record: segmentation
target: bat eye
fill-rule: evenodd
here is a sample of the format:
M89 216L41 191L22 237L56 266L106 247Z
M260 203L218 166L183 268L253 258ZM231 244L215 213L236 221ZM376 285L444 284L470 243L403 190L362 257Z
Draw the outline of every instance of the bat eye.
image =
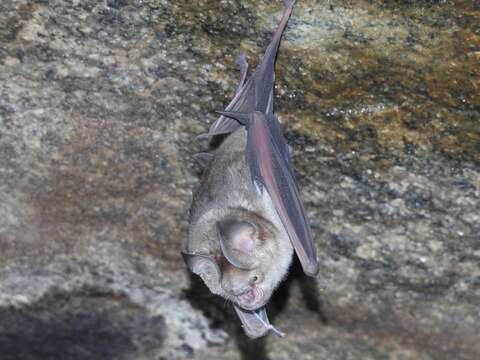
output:
M255 275L250 278L250 282L253 284L258 283L260 281L260 277L257 275Z

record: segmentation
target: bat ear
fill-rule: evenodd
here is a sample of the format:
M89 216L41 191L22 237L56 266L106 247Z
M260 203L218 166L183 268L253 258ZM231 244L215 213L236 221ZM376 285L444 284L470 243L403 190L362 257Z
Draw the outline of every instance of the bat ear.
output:
M208 286L212 293L217 294L221 294L220 283L220 270L218 265L212 256L199 254L190 254L182 252L182 255L186 264L190 271L200 276L207 286Z
M218 266L212 257L207 255L195 254L190 254L182 252L182 255L186 264L190 271L198 275L207 274L211 274L219 277L220 274Z
M222 252L225 257L232 265L241 269L253 269L256 264L254 260L254 253L256 242L256 235L257 231L255 225L245 220L233 218L235 219L227 219L216 222L220 241L220 245Z

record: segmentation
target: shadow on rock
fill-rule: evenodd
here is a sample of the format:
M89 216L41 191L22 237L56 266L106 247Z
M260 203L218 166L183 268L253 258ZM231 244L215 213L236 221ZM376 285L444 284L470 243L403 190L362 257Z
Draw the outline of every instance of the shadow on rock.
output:
M17 309L6 308L0 309L0 352L2 360L28 359L33 360L72 360L89 359L93 360L128 359L131 355L148 351L162 346L165 332L164 318L160 316L152 317L141 307L130 302L125 296L95 291L88 289L69 294L65 293L45 296L36 303Z
M241 323L229 302L217 295L213 295L198 276L190 273L190 288L185 291L185 296L194 308L198 309L210 320L212 328L225 330L235 340L243 360L251 359L266 360L270 360L266 348L266 337L255 339L248 338L243 331ZM321 322L326 325L328 321L322 310L322 305L319 296L316 280L304 274L299 262L296 259L293 264L288 277L275 292L267 306L270 320L278 329L282 330L281 324L275 324L275 319L281 312L286 311L287 303L291 293L291 289L294 282L298 282L301 292L301 296L307 309L317 314ZM272 334L267 336L276 336Z
M280 313L286 309L288 301L291 295L292 287L294 282L297 282L299 286L301 299L305 307L309 310L317 314L320 322L324 325L328 325L328 320L323 310L320 294L318 290L317 280L304 274L300 263L296 257L295 257L287 278L275 292L270 301L269 312L271 315L272 321Z
M230 303L221 297L213 294L209 290L198 276L190 273L190 288L185 291L185 296L195 309L199 309L210 321L212 329L222 329L230 335L235 341L243 359L251 359L268 360L265 344L265 338L252 340L245 335L241 326L241 323L234 311Z

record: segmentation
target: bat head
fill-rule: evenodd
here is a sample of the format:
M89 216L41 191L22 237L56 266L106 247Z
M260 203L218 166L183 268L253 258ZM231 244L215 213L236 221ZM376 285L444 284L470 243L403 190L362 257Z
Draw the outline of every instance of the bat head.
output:
M285 253L279 246L282 242L276 241L277 233L272 224L258 216L254 217L244 218L237 217L224 219L216 223L220 244L221 256L218 260L221 271L220 285L222 289L224 297L233 301L242 308L248 310L254 310L266 305L274 290L285 274L291 260L291 249Z
M285 275L292 260L293 249L286 233L280 230L279 223L275 224L256 213L235 208L220 220L214 221L212 225L216 232L209 234L218 239L218 248L206 254L196 254L182 253L186 264L191 271L200 276L211 292L235 303L238 307L249 311L259 309L267 303L273 292Z

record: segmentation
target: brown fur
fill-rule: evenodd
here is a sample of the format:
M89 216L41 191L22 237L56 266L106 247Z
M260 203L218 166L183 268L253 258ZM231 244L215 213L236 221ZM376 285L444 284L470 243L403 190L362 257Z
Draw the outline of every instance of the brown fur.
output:
M251 180L250 173L245 163L246 132L243 128L239 128L225 140L218 149L204 173L200 184L193 197L193 201L190 213L190 222L186 252L192 254L211 255L219 267L221 275L219 280L220 284L211 284L211 281L205 281L212 291L220 289L220 295L235 302L240 306L248 309L262 307L269 299L273 291L284 276L290 264L293 252L293 248L285 231L269 198L260 195ZM257 242L253 254L258 265L255 269L249 270L240 269L230 264L222 254L216 226L216 221L233 218L246 220L255 225L257 230L256 237ZM251 304L245 304L237 297L232 294L235 289L251 286L252 280L256 277L261 280L255 286L262 298L257 299Z

